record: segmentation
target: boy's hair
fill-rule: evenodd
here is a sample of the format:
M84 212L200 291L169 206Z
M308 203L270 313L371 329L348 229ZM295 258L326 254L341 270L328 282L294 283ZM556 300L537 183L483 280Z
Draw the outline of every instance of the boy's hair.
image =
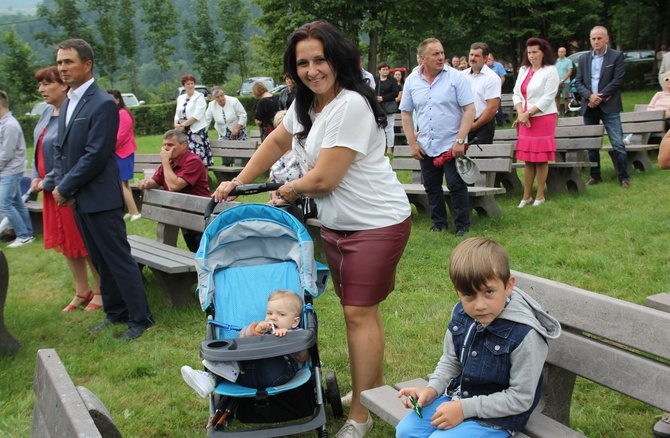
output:
M9 101L7 93L4 91L0 90L0 106L1 106L6 109L9 109Z
M487 238L476 237L467 239L462 242L453 250L450 260L450 278L456 291L468 295L473 293L485 286L486 282L495 279L500 279L506 286L510 278L509 257L504 248L496 242Z
M290 301L290 309L294 312L294 316L301 317L303 308L303 302L301 297L296 293L290 290L280 290L275 291L268 296L268 302L275 300L282 299L286 299Z

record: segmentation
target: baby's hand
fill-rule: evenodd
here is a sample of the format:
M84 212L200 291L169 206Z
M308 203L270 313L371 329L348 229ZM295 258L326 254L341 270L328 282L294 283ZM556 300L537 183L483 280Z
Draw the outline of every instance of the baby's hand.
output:
M258 323L257 328L258 331L264 333L271 331L272 327L271 323L267 321L262 321Z
M286 335L288 331L288 329L282 328L275 328L274 331L274 335L280 337L282 337Z

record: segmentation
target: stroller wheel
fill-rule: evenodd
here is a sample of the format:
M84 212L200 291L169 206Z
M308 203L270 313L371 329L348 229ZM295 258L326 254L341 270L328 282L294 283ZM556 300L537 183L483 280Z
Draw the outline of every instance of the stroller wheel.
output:
M331 405L333 411L333 415L337 418L342 418L344 414L340 393L336 377L334 372L329 372L325 374L326 386L326 398Z

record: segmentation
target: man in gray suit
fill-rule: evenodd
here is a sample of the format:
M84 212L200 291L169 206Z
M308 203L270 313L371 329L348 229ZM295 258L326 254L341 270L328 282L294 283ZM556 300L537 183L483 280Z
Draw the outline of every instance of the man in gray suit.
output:
M80 39L62 41L57 47L57 66L63 82L70 87L67 99L62 103L58 124L58 138L54 150L54 177L55 185L52 192L57 203L62 206L73 206L77 223L92 261L100 276L103 302L106 319L100 324L88 330L92 332L101 330L115 323L128 323L128 329L115 339L130 340L140 337L144 331L154 325L137 264L130 253L123 214L123 199L118 166L114 155L119 122L118 107L110 95L99 87L93 77L93 51L88 43Z
M625 72L622 52L608 47L609 38L607 28L600 26L595 26L590 33L590 40L593 51L586 53L580 57L578 70L576 78L576 88L582 99L580 114L584 117L584 125L595 125L602 121L605 127L616 157L618 176L621 187L626 188L630 187L627 169L627 153L624 145L620 114L623 108L621 98L621 91ZM594 162L598 165L591 168L591 177L586 184L593 185L602 182L600 167L600 154L598 150L590 150L589 155L589 161Z

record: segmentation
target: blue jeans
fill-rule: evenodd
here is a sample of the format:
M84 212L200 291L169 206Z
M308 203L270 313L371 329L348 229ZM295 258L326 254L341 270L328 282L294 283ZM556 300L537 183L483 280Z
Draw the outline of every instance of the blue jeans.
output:
M33 230L31 221L28 210L21 198L21 194L19 190L20 182L23 174L22 172L17 174L8 176L0 176L0 213L7 217L18 238L23 239L33 236Z
M472 420L465 420L453 428L446 430L440 430L430 424L432 418L436 410L441 404L452 401L450 397L443 395L432 402L430 405L423 407L422 411L423 417L421 420L412 409L401 421L396 428L396 438L501 438L505 438L510 436L507 431L484 426Z
M446 177L446 184L449 190L454 216L454 224L456 229L463 228L469 228L470 223L469 218L469 213L468 190L467 185L461 178L456 169L455 160L445 163L442 169L434 166L432 157L426 157L420 161L424 187L428 200L430 211L431 219L435 227L442 229L447 228L447 216L444 192L442 188L443 180Z
M583 117L585 125L597 125L602 120L614 152L616 158L619 181L628 180L629 176L627 170L627 154L623 140L623 132L619 113L603 113L601 108L588 108ZM590 173L592 178L597 179L601 179L600 154L600 150L590 150L588 154L589 156L589 161L597 163L597 167L592 167Z
M284 355L276 357L239 362L240 374L236 382L242 386L259 389L263 389L280 385L288 382L295 376L302 366L292 355Z

